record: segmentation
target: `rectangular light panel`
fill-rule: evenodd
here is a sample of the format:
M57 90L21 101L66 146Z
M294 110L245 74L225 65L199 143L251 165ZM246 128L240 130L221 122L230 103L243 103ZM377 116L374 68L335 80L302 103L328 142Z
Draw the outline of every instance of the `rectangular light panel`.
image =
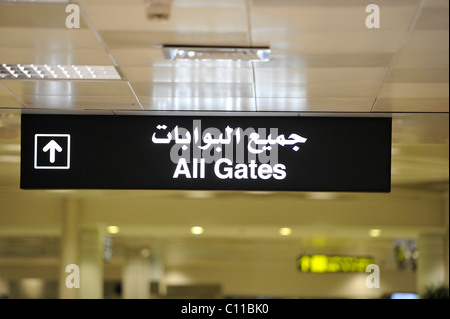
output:
M0 64L0 79L17 79L21 80L25 79L36 80L113 80L119 80L122 78L114 66L89 66L85 65L81 66L71 65L53 65L15 64L16 65L8 64Z

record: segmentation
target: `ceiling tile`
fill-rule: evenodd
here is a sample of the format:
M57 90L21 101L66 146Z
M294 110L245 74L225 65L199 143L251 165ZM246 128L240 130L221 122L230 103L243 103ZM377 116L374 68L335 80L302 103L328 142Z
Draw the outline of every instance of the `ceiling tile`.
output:
M378 83L373 84L357 83L343 83L310 83L306 84L292 83L278 83L274 84L270 83L261 83L256 85L256 91L257 97L264 98L268 97L273 98L277 97L280 98L376 98L380 84Z
M99 66L106 65L114 65L113 61L104 50L92 50L88 49L68 50L37 49L19 48L2 48L0 45L0 64L30 64L69 65L95 65Z
M367 31L350 31L342 32L333 30L325 32L319 30L290 32L284 31L274 31L270 29L266 30L256 31L252 32L252 38L254 43L263 43L268 45L275 50L282 51L287 51L291 53L308 54L325 54L331 52L335 54L372 54L395 53L399 49L406 31L386 31L382 29L375 33Z
M192 66L180 66L178 67L123 67L122 70L128 80L132 82L150 82L173 83L253 83L253 73L251 68L220 67L212 68L214 67Z
M75 29L77 30L59 29L33 28L9 27L0 27L0 37L2 40L0 47L54 50L74 50L78 49L101 50L105 50L94 34L90 29Z
M110 49L157 49L166 44L193 45L223 45L244 46L248 45L248 38L246 33L238 32L219 32L213 33L206 30L203 32L190 33L182 30L179 32L164 32L142 31L101 31L100 35Z
M4 107L6 108L10 107L14 108L19 107L24 107L26 106L22 104L20 100L15 97L0 81L0 107Z
M427 7L422 10L418 19L414 27L415 30L449 30L449 10L443 10L442 7Z
M130 82L137 96L169 97L186 98L253 98L253 85L249 84L227 83L183 83L141 82Z
M204 97L200 98L192 97L165 97L143 96L138 96L144 109L144 110L167 111L227 111L248 112L252 112L256 111L255 103L253 98L227 97L220 98L214 97Z
M389 66L394 55L389 53L385 53L375 54L371 53L363 54L354 54L356 53L342 54L325 53L317 54L297 54L286 52L281 53L279 50L274 50L271 61L267 63L255 63L255 68L317 68L321 67L330 68L352 68L357 67L370 68L375 67L386 68Z
M370 112L375 99L367 98L257 98L257 107L258 111L269 112Z
M411 113L418 112L449 112L449 98L378 98L374 107L373 112L407 112Z
M309 83L313 84L326 83L381 83L384 79L387 72L387 68L333 68L329 68L325 67L321 68L284 68L278 67L280 68L255 68L255 75L256 83Z
M32 81L25 81L9 80L2 83L30 107L68 110L99 109L140 109L139 103L134 96L126 81Z
M449 69L441 68L431 69L433 68L423 69L406 69L394 68L390 74L387 82L406 83L449 83Z
M149 48L134 48L130 47L128 48L119 48L110 50L111 55L113 56L115 60L122 68L130 66L148 67L153 66L171 66L174 62L166 60L163 54L162 49L157 48L153 49Z
M445 30L418 30L414 31L408 36L407 40L402 49L402 52L411 53L447 53L448 57L449 47L449 29Z
M26 95L53 96L127 96L133 94L125 81L91 81L87 80L79 81L68 81L64 80L58 81L46 80L30 81L6 80L2 82L13 92L20 97Z
M385 83L382 87L379 96L379 98L442 98L449 98L449 88L448 83Z
M21 98L30 107L40 109L69 110L141 110L138 101L131 96L54 96L26 95Z
M54 4L48 3L44 4L22 3L0 3L0 27L10 27L33 28L55 28L66 29L66 19L68 15L66 12L66 4ZM83 19L80 19L80 29L88 28Z
M348 6L342 5L340 1L333 6L323 6L322 1L316 1L316 5L305 6L294 8L291 6L277 6L263 7L253 6L251 12L252 30L260 32L274 31L275 30L283 32L312 32L316 31L327 32L333 32L366 31L369 36L373 30L367 30L365 22L368 14L365 11L366 5L361 5L361 1ZM417 5L410 1L407 5L399 6L382 6L382 30L407 30L416 11Z
M408 69L420 68L424 69L429 68L433 69L440 68L449 69L449 53L443 53L423 52L417 53L405 52L401 52L395 62L395 68L410 68Z
M252 6L257 7L263 6L264 7L290 7L293 9L298 9L298 7L302 7L319 6L324 7L349 6L356 6L361 5L361 0L339 0L339 3L335 0L252 0ZM377 4L384 7L390 6L394 6L417 5L421 0L378 0ZM435 1L440 1L438 0L432 0Z
M143 1L136 5L111 4L99 5L85 1L83 7L95 29L102 31L114 31L119 30L124 31L171 32L175 33L179 32L198 33L207 31L213 33L234 33L247 32L248 28L247 17L245 7L231 7L227 6L223 7L217 6L178 7L173 5L170 15L170 19L165 21L153 20L148 19L146 12L145 5Z

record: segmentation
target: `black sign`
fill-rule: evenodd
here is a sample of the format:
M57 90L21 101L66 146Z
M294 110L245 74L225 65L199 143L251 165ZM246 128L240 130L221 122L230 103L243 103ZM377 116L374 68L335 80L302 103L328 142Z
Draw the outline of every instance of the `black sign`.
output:
M96 115L41 115L23 114L22 120L21 189L147 189L305 191L390 192L391 175L391 142L392 122L390 118L296 117L256 117L234 116L229 117L207 116L138 116Z

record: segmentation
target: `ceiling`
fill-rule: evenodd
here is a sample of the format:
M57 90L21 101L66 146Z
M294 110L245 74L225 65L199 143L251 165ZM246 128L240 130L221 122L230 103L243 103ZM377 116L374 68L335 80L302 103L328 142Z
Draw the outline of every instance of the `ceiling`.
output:
M66 28L66 1L0 1L0 64L114 66L122 78L115 80L78 80L0 79L0 255L12 256L28 247L29 256L36 256L36 245L48 247L48 256L55 256L55 239L60 235L60 217L53 210L65 197L84 201L88 208L82 222L120 224L122 231L115 240L124 247L136 242L151 246L157 242L174 264L183 260L192 262L213 256L217 250L251 258L247 253L262 245L276 256L286 256L286 251L295 252L303 248L326 247L330 251L338 249L332 243L342 243L341 249L355 250L355 237L361 242L362 251L390 251L393 238L404 236L414 237L424 230L442 232L436 207L448 191L449 161L449 0L377 0L381 13L381 28L372 30L366 27L366 6L375 1L358 0L173 0L169 20L148 19L143 0L86 0L72 1L80 6L82 19L80 29ZM69 112L119 114L150 114L166 111L181 115L185 112L252 112L256 115L272 112L326 115L327 114L393 117L393 160L392 173L393 193L388 195L289 193L224 193L144 191L140 192L114 191L23 191L19 189L20 166L20 113ZM161 48L163 44L183 45L271 46L271 62L217 61L170 61L165 59ZM192 241L188 230L195 223L207 223L211 230L204 235L214 241ZM23 201L43 205L41 223L34 223ZM369 228L384 226L386 238L376 243L366 235ZM279 242L277 228L290 224L295 231L291 240ZM386 213L377 218L361 217L361 211L378 212L367 206L386 205ZM158 212L149 213L143 207L159 207L171 202L173 206L162 218ZM38 236L33 245L21 242L18 236ZM310 241L316 238L328 238L327 245L315 246ZM126 211L120 203L134 203L135 211ZM430 206L435 208L427 220L423 214ZM280 205L287 210L282 216L274 213ZM214 202L225 207L214 214ZM189 218L175 210L186 208ZM261 208L258 216L251 212L255 207ZM398 212L399 220L389 220ZM331 215L334 209L341 219ZM300 213L295 207L306 207Z
M82 19L80 29L68 29L65 24L66 19L65 4L39 4L28 1L19 4L0 0L0 64L26 64L115 66L123 77L121 81L28 81L2 80L0 88L0 107L5 108L80 110L159 110L333 112L449 112L448 66L449 62L448 0L378 0L381 12L381 28L368 30L365 23L367 15L365 8L371 1L351 0L331 1L292 0L254 1L236 0L174 0L169 20L148 20L143 0L80 0ZM268 45L272 50L272 62L265 63L214 61L207 63L165 60L161 48L164 44L253 46Z

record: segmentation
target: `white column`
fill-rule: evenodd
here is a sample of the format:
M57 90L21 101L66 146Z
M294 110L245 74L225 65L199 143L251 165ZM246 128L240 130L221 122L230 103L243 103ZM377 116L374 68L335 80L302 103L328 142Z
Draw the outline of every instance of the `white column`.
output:
M66 272L66 266L73 264L78 265L79 259L79 244L78 246L79 238L78 230L79 222L79 201L75 199L66 199L64 203L64 209L62 219L61 251L60 262L59 291L59 297L62 299L75 299L79 297L79 292L77 288L68 288L66 285L66 279L72 272Z
M445 253L444 251L445 247L444 240L445 236L438 234L424 234L419 236L418 243L418 248L419 254L417 272L417 291L419 294L423 294L425 287L444 283L446 278L445 269L446 269L445 262Z
M122 299L150 299L150 264L147 253L141 253L142 249L129 248L127 251L125 263L122 278Z
M157 291L155 286L155 291L151 290L151 296L158 298L167 294L166 283L165 285L164 267L162 261L161 254L153 254L150 258L150 282L157 284Z
M93 227L91 228L86 228L81 230L80 241L80 299L104 299L104 293L104 240L105 230L101 227Z

